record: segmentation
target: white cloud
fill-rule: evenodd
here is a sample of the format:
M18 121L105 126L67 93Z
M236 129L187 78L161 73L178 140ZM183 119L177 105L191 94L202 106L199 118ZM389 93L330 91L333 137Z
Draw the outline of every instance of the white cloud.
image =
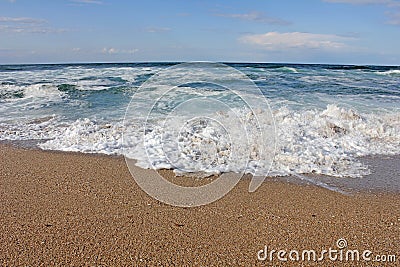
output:
M102 51L102 53L107 54L112 54L116 53L117 50L114 48L103 48Z
M48 22L43 19L32 18L26 17L0 17L0 32L13 33L58 33L68 31L65 29L59 29L47 26Z
M32 33L41 34L58 33L62 33L68 31L65 29L59 29L47 27L28 27L14 26L4 25L0 25L0 32L11 33Z
M114 54L134 54L140 50L134 48L132 49L119 49L112 47L108 48L106 47L102 49L102 53L105 54L113 55Z
M264 49L271 50L276 50L276 51L292 49L310 49L335 50L345 48L347 47L346 41L353 40L355 38L341 36L330 34L318 34L299 32L288 32L284 33L274 32L270 32L263 34L251 34L245 35L240 38L240 41L244 43L258 46Z
M0 17L0 23L16 23L33 24L42 24L47 23L47 21L42 19L31 18L27 17Z
M216 16L225 17L230 18L256 22L261 23L279 25L290 25L291 23L285 20L278 18L267 16L264 14L260 12L249 12L251 13L237 14L216 14Z

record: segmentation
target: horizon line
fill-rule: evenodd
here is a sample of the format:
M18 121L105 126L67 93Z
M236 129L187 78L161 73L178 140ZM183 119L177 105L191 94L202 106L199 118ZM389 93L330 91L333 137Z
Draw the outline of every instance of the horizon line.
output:
M278 64L299 65L326 65L339 66L337 65L344 66L375 66L396 67L400 67L400 65L371 64L342 63L320 63L310 62L306 63L292 62L272 62L240 61L202 61L198 60L186 61L166 61L162 60L160 61L154 60L156 61L151 60L149 61L98 61L88 62L84 61L80 62L50 62L28 63L0 63L0 66L6 66L29 65L80 65L103 64L131 64L168 63L178 64L185 63L194 62L192 63L201 62L219 63L226 64Z

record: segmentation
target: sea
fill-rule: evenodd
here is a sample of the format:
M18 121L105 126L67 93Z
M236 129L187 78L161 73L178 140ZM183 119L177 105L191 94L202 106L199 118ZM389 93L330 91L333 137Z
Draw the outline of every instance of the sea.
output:
M228 172L239 172L276 177L312 175L337 179L356 179L371 175L371 167L364 159L378 156L398 159L400 152L400 66L391 66L249 63L192 63L164 62L160 63L120 63L0 65L0 141L30 144L44 150L70 151L125 156L136 160L138 166L145 168L172 169L179 175L199 175L206 176Z

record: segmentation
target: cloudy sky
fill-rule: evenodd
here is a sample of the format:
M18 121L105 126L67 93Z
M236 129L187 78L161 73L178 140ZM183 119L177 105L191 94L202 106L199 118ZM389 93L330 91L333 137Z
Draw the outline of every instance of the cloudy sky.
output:
M0 64L15 63L101 62L191 61L328 63L400 65L400 0L214 0L148 0L144 1L100 0L0 0Z

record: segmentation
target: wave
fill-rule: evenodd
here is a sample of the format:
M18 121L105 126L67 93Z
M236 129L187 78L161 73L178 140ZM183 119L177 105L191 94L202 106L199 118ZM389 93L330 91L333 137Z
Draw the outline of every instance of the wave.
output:
M274 69L281 72L290 73L296 73L300 72L295 68L293 67L289 67L283 66L285 67L279 67Z
M134 158L141 167L174 168L176 172L190 172L196 168L205 169L210 173L218 173L230 171L254 173L258 169L262 174L279 175L318 173L341 177L358 177L368 173L368 168L357 161L357 157L375 154L400 154L399 96L397 79L379 75L398 77L400 70L395 67L379 67L337 66L338 69L360 69L361 71L329 71L329 66L278 64L238 65L260 88L264 94L259 100L244 88L241 95L253 100L254 107L266 97L271 103L277 129L276 155L270 171L268 161L258 160L256 151L270 149L257 142L255 125L250 125L248 130L256 145L250 149L253 153L247 166L242 166L243 158L231 159L227 156L230 152L229 143L237 144L241 155L246 155L249 148L241 138L240 125L235 128L235 118L223 111L225 121L233 130L229 140L221 131L208 132L200 125L197 129L187 129L188 135L180 140L181 154L172 154L177 160L179 168L169 162L166 153L173 153L174 149L163 146L162 136L175 134L176 129L181 129L189 115L201 112L215 112L223 107L216 105L203 106L189 105L186 113L168 117L170 125L165 127L162 121L181 104L193 99L206 97L239 109L243 104L238 97L224 89L204 83L194 83L191 79L160 97L158 90L174 81L173 75L157 88L150 88L137 100L138 112L127 125L122 120L131 95L136 93L137 88L164 66L155 64L146 66L134 67L128 64L122 67L118 65L82 65L37 67L28 66L13 72L0 70L0 140L44 140L40 145L43 149L112 154L125 154L122 133L130 133L127 156ZM148 115L140 113L156 99L157 103L153 110L158 116L150 124L151 131L141 134L141 117ZM193 139L198 146L213 135L218 136L218 149L206 146L200 150L190 149ZM232 77L219 75L205 77L216 84L235 81ZM261 111L258 115L264 127L272 127L268 114ZM144 151L139 145L145 142L149 151ZM242 113L244 121L253 114ZM199 78L205 78L204 73L195 72ZM209 155L202 160L200 154ZM332 103L341 103L341 105L327 105ZM211 163L207 158L214 158Z
M20 99L24 97L24 89L18 86L5 84L0 86L0 100Z
M284 72L297 73L298 73L298 70L296 68L290 67L281 67L283 68L280 68L278 69Z
M143 125L137 120L124 125L121 120L112 123L87 119L79 119L71 123L66 123L57 118L33 123L0 124L0 139L16 140L39 139L51 139L39 145L42 149L69 151L77 151L87 153L122 154L137 160L138 165L145 168L175 168L175 172L182 174L190 173L199 168L213 174L230 171L252 173L257 172L263 175L280 176L284 175L314 173L340 177L360 177L369 173L368 167L358 162L357 157L376 154L389 155L400 154L400 113L368 114L361 114L351 109L347 109L332 105L328 105L325 110L310 110L299 112L283 107L273 111L277 130L277 143L274 161L272 167L258 158L256 153L250 155L242 152L243 157L249 157L249 164L242 167L243 158L230 159L230 144L236 143L238 151L248 151L247 143L238 137L240 132L232 132L228 135L217 134L219 147L203 147L200 152L194 149L180 150L165 145L164 136L174 136L175 129L180 129L186 119L182 117L170 120L167 129L161 120L152 123L144 136L141 131ZM184 138L179 141L180 147L187 148L193 147L193 139L201 143L206 134L205 130L196 139ZM179 169L171 161L171 151L181 151L174 156L180 159L192 159L179 161ZM271 122L267 120L266 115L261 110L259 116L265 127L271 126ZM128 147L124 147L122 133L128 133ZM250 151L264 151L272 148L255 146ZM233 124L235 119L226 114L225 121ZM201 159L193 160L202 153L208 156ZM143 142L147 142L147 151L142 150ZM241 127L231 127L240 131ZM257 131L250 128L249 133ZM243 116L249 117L250 113Z
M381 71L376 71L375 73L379 75L385 75L396 76L400 76L400 69L393 69L395 70Z
M4 100L21 99L31 99L36 101L40 99L43 99L47 101L60 101L65 94L61 91L58 90L57 86L50 84L44 84L22 85L0 85L0 99Z
M122 83L116 83L111 81L107 79L87 79L83 80L80 80L76 82L76 89L84 91L96 91L107 90L115 86L117 86L121 84Z

